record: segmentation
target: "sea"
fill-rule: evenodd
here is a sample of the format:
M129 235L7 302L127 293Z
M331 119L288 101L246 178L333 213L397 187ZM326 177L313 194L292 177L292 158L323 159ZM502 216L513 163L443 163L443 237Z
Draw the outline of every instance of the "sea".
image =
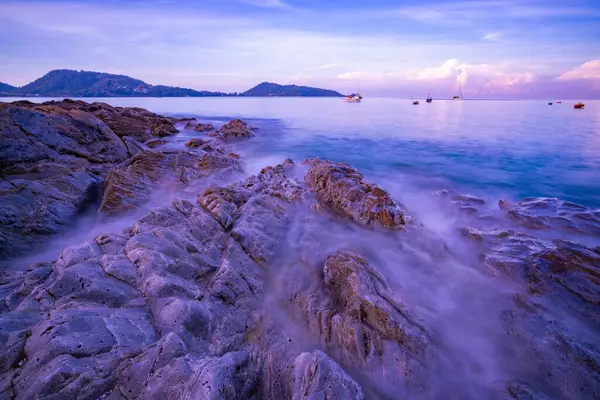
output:
M392 292L445 343L439 350L443 364L429 398L490 398L489 388L501 382L522 378L535 383L552 398L561 398L551 380L519 357L521 352L507 338L500 316L506 310L514 309L513 295L523 290L517 282L499 278L483 266L476 249L470 247L460 235L460 229L470 222L439 204L433 194L442 190L481 197L491 213L498 210L498 201L516 202L528 197L555 197L593 208L600 208L600 100L585 100L585 109L573 109L574 100L562 100L561 104L548 105L549 100L441 100L413 105L410 99L367 98L360 103L345 103L336 98L121 98L81 99L87 101L102 101L113 105L142 107L160 114L183 117L194 116L201 122L220 125L234 118L244 119L253 127L256 137L234 144L234 150L242 156L246 175L257 173L265 166L278 164L291 157L301 169L305 158L316 157L349 163L361 171L369 181L376 182L407 208L428 233L400 238L333 221L323 221L321 239L332 251L342 248L358 249L369 256L389 284ZM13 261L16 269L35 261L56 259L64 247L81 243L103 232L117 232L132 224L139 214L112 221L99 220L95 210L91 210L44 248L35 250L25 258ZM294 222L278 268L293 264L299 255L294 248L307 224L301 214ZM580 321L557 305L546 304L547 315L559 321L568 321L573 332L584 332L585 321ZM186 141L201 134L188 129L168 138L167 147L183 148ZM548 239L575 239L591 246L600 246L599 237L571 237L565 232L553 232ZM170 202L172 197L159 196L141 212ZM586 331L586 340L600 345L600 334ZM396 392L410 396L400 388L381 388L393 398ZM282 322L282 329L293 330L294 322ZM196 196L188 191L173 196ZM455 397L442 397L449 389ZM31 101L47 101L52 99L27 98ZM272 282L278 282L276 268Z
M600 207L600 100L585 100L585 109L573 109L574 100L563 100L561 104L550 105L544 100L441 100L415 105L409 99L366 98L360 103L347 103L335 98L85 98L84 101L102 101L112 105L142 107L160 114L197 117L201 121L220 123L235 118L245 119L258 129L256 138L242 146L248 161L266 165L280 162L289 157L298 162L312 156L350 163L370 178L411 182L417 188L432 190L451 188L483 197L513 200L536 196L560 198L591 207ZM52 99L26 98L31 101L47 101ZM181 142L189 136L180 134ZM6 98L1 101L13 101L18 99Z

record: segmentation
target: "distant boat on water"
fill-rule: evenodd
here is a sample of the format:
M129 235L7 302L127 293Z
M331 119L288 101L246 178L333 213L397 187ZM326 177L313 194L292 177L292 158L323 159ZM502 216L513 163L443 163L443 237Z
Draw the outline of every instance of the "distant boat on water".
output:
M428 96L426 100L426 103L430 103L432 102L432 98L429 93Z
M342 101L349 102L361 102L362 98L363 98L361 94L359 93L354 93L352 94L347 96L346 98L342 99Z
M463 96L462 91L461 85L460 82L458 86L459 88L459 96L453 96L453 100L461 100Z
M414 105L419 105L420 104L418 100L416 100L411 103Z
M574 105L574 109L584 109L585 104L584 104L580 102Z

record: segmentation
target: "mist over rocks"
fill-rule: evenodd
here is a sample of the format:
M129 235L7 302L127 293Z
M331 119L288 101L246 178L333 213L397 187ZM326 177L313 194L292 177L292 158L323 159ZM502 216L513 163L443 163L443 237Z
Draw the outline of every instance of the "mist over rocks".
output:
M600 253L595 244L598 211L556 199L532 198L500 209L475 196L448 192L437 197L444 215L465 223L460 236L443 236L426 224L407 230L427 210L404 206L404 196L370 182L354 166L311 158L302 167L289 159L248 176L232 142L242 145L255 134L244 121L234 120L212 134L200 134L180 148L168 147L171 127L191 121L164 117L140 109L117 108L97 103L66 101L35 105L27 103L0 104L1 166L0 197L1 255L8 260L40 238L66 228L94 198L103 218L131 221L124 230L107 232L63 249L57 258L23 267L0 270L0 398L147 399L252 399L479 398L503 399L600 398L600 340L598 336ZM152 204L150 211L128 218ZM166 186L174 196L162 196ZM573 237L552 238L551 233Z

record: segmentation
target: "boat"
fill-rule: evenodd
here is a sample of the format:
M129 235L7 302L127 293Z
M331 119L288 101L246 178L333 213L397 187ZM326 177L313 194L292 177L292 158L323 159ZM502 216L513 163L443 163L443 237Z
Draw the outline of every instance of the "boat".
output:
M428 96L426 100L426 103L430 103L432 102L432 98L429 93Z
M574 109L584 109L585 104L584 104L580 102L574 105Z
M556 104L561 104L562 102L561 101L557 101Z
M462 94L462 89L460 83L459 84L459 96L453 96L453 100L461 100L463 95Z
M416 100L411 103L414 105L419 105L420 104L418 100Z
M553 103L551 102L549 102L548 105L553 105Z
M361 102L361 101L363 97L359 94L361 93L354 93L352 94L345 97L347 98L342 99L342 101L347 102Z

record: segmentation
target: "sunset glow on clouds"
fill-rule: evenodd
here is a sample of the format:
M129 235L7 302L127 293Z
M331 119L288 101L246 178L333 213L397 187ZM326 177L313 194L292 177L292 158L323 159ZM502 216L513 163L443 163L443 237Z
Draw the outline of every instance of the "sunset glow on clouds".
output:
M0 3L0 35L11 40L0 41L0 82L21 86L53 69L62 68L79 69L126 74L153 83L223 91L242 91L262 81L320 86L346 92L360 90L371 96L412 96L430 92L439 96L455 95L460 82L465 97L600 97L600 4L596 0L566 1L511 0L453 1L431 0L414 1L300 0L173 0L145 1L5 0Z

